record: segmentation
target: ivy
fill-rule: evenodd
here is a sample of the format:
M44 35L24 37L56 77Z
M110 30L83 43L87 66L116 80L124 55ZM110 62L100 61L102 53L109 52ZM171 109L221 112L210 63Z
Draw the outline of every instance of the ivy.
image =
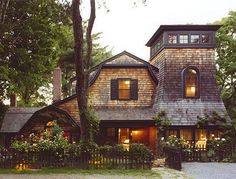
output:
M197 116L198 120L196 123L197 128L205 127L211 125L218 125L222 127L225 127L227 125L227 121L225 117L221 117L217 112L213 111L209 116L209 114L205 114L203 117Z
M163 132L164 131L168 128L171 124L170 120L168 119L165 111L160 111L162 112L157 113L153 118L155 122L155 127L156 125L158 129Z

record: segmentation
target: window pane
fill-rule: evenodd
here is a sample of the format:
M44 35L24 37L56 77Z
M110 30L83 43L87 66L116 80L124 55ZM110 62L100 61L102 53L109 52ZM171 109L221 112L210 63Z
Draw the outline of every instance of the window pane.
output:
M190 69L189 68L185 76L185 93L186 97L196 97L197 95L197 74L196 70Z
M119 90L119 99L130 99L130 90Z
M130 80L119 80L119 99L130 99Z
M192 131L189 129L181 129L180 132L180 138L183 139L188 140L192 140Z
M201 147L205 147L206 145L206 139L207 141L206 136L206 131L207 130L199 129L195 131L195 134L196 146Z
M181 35L180 34L179 39L180 44L187 44L188 42L188 35Z
M194 44L199 43L199 35L191 35L191 43Z
M119 89L130 89L130 80L119 80Z
M168 43L171 44L176 44L177 42L177 35L168 35Z
M204 34L203 36L202 34L202 43L209 43L210 42L210 38L208 34Z

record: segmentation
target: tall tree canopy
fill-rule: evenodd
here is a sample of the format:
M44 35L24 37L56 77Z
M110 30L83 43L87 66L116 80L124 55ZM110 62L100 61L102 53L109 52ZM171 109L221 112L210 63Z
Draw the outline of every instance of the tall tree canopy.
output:
M31 0L17 1L9 0L11 1L3 0L1 5L5 5L0 14L4 16L4 20L1 20L0 37L0 82L1 80L0 94L1 98L6 98L11 93L16 93L22 100L25 105L29 105L33 98L39 97L38 89L43 86L47 86L50 80L50 75L56 64L57 57L61 52L64 47L65 42L61 43L60 38L65 37L66 39L66 28L71 22L69 17L70 7L67 3L62 3L65 1L53 0ZM6 6L6 1L9 5Z
M217 61L216 59L217 67L217 79L220 86L222 97L228 112L232 119L236 120L236 11L231 11L228 16L217 22L216 23L224 25L218 30L217 35Z

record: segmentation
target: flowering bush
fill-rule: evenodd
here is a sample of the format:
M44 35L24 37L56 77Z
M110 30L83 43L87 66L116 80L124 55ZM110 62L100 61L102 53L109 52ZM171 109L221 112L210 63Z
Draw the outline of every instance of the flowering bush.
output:
M163 138L161 138L161 145L162 147L166 147L177 148L178 149L182 147L186 143L184 139L180 139L173 135L170 135L165 141L163 136Z
M217 161L221 161L225 160L230 157L231 153L231 144L229 140L225 138L213 138L215 139L208 140L207 145L207 156L210 160Z

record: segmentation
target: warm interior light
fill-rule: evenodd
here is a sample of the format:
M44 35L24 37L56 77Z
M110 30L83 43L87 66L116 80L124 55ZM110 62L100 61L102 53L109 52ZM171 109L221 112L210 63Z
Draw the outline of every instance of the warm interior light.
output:
M131 84L130 83L129 79L128 81L127 79L124 83L127 85Z
M126 139L126 141L125 139L123 143L125 144L129 144L130 140L128 139Z
M190 90L191 92L195 94L195 93L196 88L195 87L191 87Z
M186 96L191 97L197 96L196 95L196 87L194 86L190 86L192 87L187 87L186 90Z

